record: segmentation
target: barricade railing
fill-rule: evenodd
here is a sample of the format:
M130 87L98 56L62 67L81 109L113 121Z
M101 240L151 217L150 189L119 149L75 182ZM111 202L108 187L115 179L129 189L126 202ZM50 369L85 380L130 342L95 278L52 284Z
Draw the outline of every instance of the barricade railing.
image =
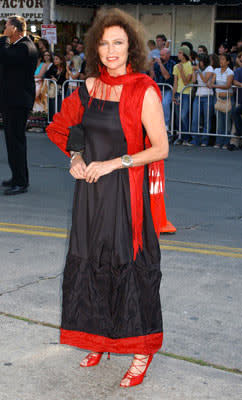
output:
M58 87L56 81L52 79L44 79L47 83L47 94L48 102L47 100L48 114L48 123L50 123L52 119L52 115L50 114L55 114L58 110Z
M165 83L158 83L158 87L159 86L161 90L163 107L164 115L166 122L167 129L171 136L174 132L174 102L172 101L173 87L172 85ZM169 90L169 97L167 102L167 97L166 92L167 94ZM170 114L170 118L167 118L167 112L169 116Z
M169 131L171 135L173 135L174 127L174 105L172 101L172 97L173 87L169 84L163 83L159 83L158 85L161 89L162 99L166 98L165 97L165 92L168 91L170 92L170 104L168 105L170 108L170 119L169 124L170 128ZM75 89L85 82L83 81L85 80L67 80L63 83L62 88L62 101L63 101L65 97L69 96Z
M223 134L218 132L218 125L219 111L215 109L215 105L217 100L217 96L213 90L201 85L195 84L189 84L184 87L181 92L179 98L179 113L177 126L177 133L180 138L182 134L189 135L224 137L232 138L238 136L232 134L228 129L228 123L230 122L230 126L232 127L232 121L228 120L231 118L231 110L226 109L225 116L225 133ZM200 132L201 118L201 97L208 97L207 106L207 111L206 132ZM223 93L226 93L226 97L223 99L226 100L227 105L230 99L232 107L238 105L238 100L239 88L236 86L232 86L233 92L231 94L229 90L223 90ZM182 106L185 100L183 95L189 95L188 122L188 130L182 130L182 119L184 116L184 109ZM193 109L193 103L195 98L197 98L198 104L198 118L197 122L198 130L199 131L195 132L191 129L192 127L192 119L194 116ZM211 132L211 120L214 113L216 116L216 132ZM207 94L199 94L193 93L193 88L200 88L207 89ZM183 93L187 90L189 90L189 93Z
M207 88L209 91L207 97L208 97L207 110L206 132L200 131L200 126L202 121L200 112L201 108L201 98L204 95L194 95L193 90L200 88L206 88L205 86L194 84L189 84L184 87L180 94L179 110L177 114L176 110L176 106L172 100L170 104L170 123L167 131L172 135L176 132L180 138L182 134L193 136L193 135L204 136L217 136L233 138L234 137L238 137L228 132L228 118L230 118L229 112L226 112L226 119L225 134L218 133L218 111L214 109L214 105L216 97L212 89ZM61 103L65 97L70 95L76 88L83 84L84 80L66 80L62 86L61 91L58 91L58 87L55 81L51 79L46 79L48 86L48 105L51 99L53 102L53 95L50 97L51 90L49 90L50 84L54 84L54 91L52 87L52 92L55 91L54 104L55 112L58 112L58 97ZM182 110L183 96L185 89L189 89L188 126L188 130L182 130ZM197 121L198 131L196 132L191 129L192 125L192 110L195 97L198 99L198 123ZM159 85L164 103L166 92L169 91L172 98L173 89L172 85L164 83L157 84ZM239 89L242 90L236 86L232 86L234 92L231 98L232 102L236 107L238 104ZM211 119L213 115L216 115L216 131L212 133L211 124ZM227 95L228 100L230 96L229 91L224 90ZM48 122L50 122L50 117L49 106L48 109ZM165 108L164 113L165 115Z
M65 97L66 97L73 93L72 92L76 90L76 88L80 86L84 81L85 80L67 80L63 83L62 88L62 101L63 101Z

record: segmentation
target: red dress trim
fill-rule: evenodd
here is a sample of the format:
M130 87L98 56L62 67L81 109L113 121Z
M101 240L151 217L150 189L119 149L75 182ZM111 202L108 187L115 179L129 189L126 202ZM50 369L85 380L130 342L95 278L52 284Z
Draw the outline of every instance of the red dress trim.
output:
M153 354L161 348L163 339L163 332L159 333L151 334L143 336L132 337L117 339L112 339L107 337L86 333L84 332L61 329L60 332L60 343L70 345L84 349L86 349L97 352L109 352L123 354Z

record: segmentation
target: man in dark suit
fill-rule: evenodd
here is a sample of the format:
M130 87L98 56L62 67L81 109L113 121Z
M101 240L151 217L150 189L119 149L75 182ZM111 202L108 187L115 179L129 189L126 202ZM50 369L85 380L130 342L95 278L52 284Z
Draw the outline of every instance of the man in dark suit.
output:
M15 16L11 16L6 23L3 35L0 39L0 108L3 118L3 123L9 164L12 174L12 178L2 182L2 186L6 187L4 194L11 195L23 193L28 190L29 182L27 162L27 152L25 131L28 115L33 106L35 95L35 87L34 74L36 67L38 55L37 48L29 37L26 36L26 23L23 17Z

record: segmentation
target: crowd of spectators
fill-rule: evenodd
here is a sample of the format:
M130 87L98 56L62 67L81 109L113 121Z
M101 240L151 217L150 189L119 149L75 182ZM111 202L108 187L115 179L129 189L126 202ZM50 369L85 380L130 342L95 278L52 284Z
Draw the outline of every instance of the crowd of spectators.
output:
M191 42L182 42L176 56L171 56L171 43L164 34L158 34L155 39L150 39L147 43L148 51L148 71L146 71L157 83L161 85L165 122L168 132L171 128L171 118L172 102L174 103L175 119L174 127L176 131L185 133L175 136L174 144L181 144L191 146L200 145L204 147L212 145L216 148L220 148L233 150L238 148L240 143L239 139L242 135L242 89L237 91L231 86L242 88L242 40L238 41L237 45L230 49L227 43L221 43L218 48L218 54L208 54L207 48L202 43L195 51ZM64 51L52 54L48 42L41 38L37 44L39 52L38 64L35 74L36 80L46 78L56 81L58 91L57 98L58 110L61 106L61 96L63 83L68 79L69 83L65 85L65 96L70 95L77 86L76 80L85 80L85 66L86 68L84 45L78 37L74 37L71 42L66 45ZM49 115L51 120L55 110L55 100L49 96ZM228 138L232 131L238 136L238 140ZM216 133L224 136L210 136L209 133ZM184 88L188 85L195 85L190 87ZM194 135L198 131L201 135Z
M174 143L190 146L200 145L205 147L211 144L216 148L220 148L232 150L239 148L239 139L242 135L242 89L235 90L242 87L242 40L238 41L236 45L230 49L227 43L221 43L218 49L218 54L209 54L205 45L199 45L196 52L190 42L182 42L176 56L171 56L170 43L164 35L157 35L156 40L149 40L147 44L149 48L149 74L157 83L161 85L163 97L163 106L166 126L169 131L171 120L171 106L174 101L175 125L176 130L183 133L177 137ZM232 132L239 138L229 139ZM208 133L217 133L216 138ZM197 135L191 133L202 133Z

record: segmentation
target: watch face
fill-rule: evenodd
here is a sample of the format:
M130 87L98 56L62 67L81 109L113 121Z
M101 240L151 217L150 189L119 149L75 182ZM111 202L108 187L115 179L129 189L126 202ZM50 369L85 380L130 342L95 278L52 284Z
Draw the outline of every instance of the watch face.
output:
M125 155L123 158L124 163L129 164L131 160L129 159L132 158L128 155Z
M122 157L122 162L125 167L128 167L132 165L133 161L131 156L129 155L125 155L123 156Z

